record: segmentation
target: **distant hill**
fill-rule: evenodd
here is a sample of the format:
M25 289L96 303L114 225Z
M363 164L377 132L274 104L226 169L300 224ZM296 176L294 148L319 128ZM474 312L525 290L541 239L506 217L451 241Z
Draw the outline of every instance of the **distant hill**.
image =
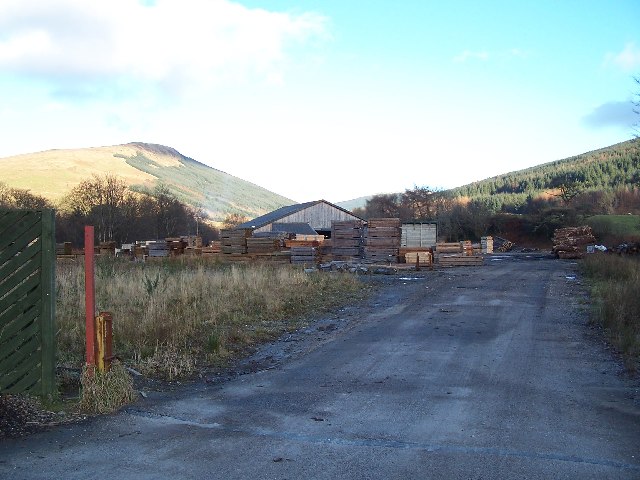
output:
M122 178L133 191L145 192L150 191L159 183L166 185L171 192L184 203L207 210L212 220L220 221L229 213L237 213L252 218L295 202L259 186L205 165L181 154L177 150L161 145L136 142L130 144L103 147L47 151L8 157L0 159L0 179L10 187L27 189L56 203L83 180L89 179L94 175L112 174Z
M367 201L371 199L375 195L370 195L368 196L360 197L353 199L340 202L335 204L347 210L352 211L357 208L364 208Z
M506 194L533 194L554 189L563 178L568 178L588 189L609 189L624 186L640 186L640 139L634 139L607 147L568 158L547 163L525 169L504 174L493 177L450 190L455 195L471 197Z

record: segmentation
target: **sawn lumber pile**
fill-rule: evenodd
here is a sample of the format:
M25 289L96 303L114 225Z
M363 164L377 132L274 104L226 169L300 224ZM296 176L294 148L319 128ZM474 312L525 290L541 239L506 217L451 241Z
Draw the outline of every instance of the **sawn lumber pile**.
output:
M221 250L223 254L243 254L247 253L247 238L252 236L252 229L224 229L220 231L221 239Z
M580 226L578 227L571 227L556 229L552 238L553 244L553 253L559 258L582 258L586 252L586 245L593 244L597 241L593 235L591 226Z
M369 262L398 263L399 252L401 241L401 222L399 218L373 218L368 220L367 226L364 231L363 248L364 259Z

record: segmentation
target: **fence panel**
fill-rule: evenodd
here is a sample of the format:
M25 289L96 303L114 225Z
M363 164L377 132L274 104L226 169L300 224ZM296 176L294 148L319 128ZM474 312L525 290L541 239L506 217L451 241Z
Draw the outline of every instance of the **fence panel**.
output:
M54 210L35 211L13 210L0 210L0 393L18 393L49 394L55 391L55 259Z

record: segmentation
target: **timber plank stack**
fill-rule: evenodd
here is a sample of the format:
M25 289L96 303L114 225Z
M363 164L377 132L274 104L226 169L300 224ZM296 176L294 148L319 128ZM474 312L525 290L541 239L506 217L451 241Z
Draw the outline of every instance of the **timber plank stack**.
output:
M466 266L480 266L484 264L484 257L476 252L471 241L463 241L459 242L438 242L436 245L436 260L438 265L443 267Z
M262 237L250 237L246 239L247 247L247 254L264 254L276 252L281 250L284 245L282 240L278 238Z
M398 263L402 232L401 226L401 222L399 218L373 218L368 220L366 228L364 230L364 259L369 262Z
M359 220L354 220L350 221L332 221L332 232L331 239L332 255L335 260L351 261L358 260L362 255L362 250L363 222Z
M412 264L418 267L426 267L433 268L433 257L431 252L427 251L413 251L411 252L407 252L404 254L405 262L408 264Z
M488 254L492 254L493 252L493 237L489 236L484 236L486 237L481 237L481 248L482 252L480 253Z
M70 242L65 242L63 243L57 243L56 246L56 255L71 255L73 254L72 247L72 243Z
M164 240L160 241L147 241L145 246L149 257L168 257L170 250L169 244Z
M597 241L593 235L591 226L580 226L578 227L571 227L556 229L552 238L553 244L553 253L559 258L582 258L586 252L586 245L593 244Z
M439 254L463 253L463 250L461 242L437 242L436 245L436 253Z
M438 256L438 265L442 267L469 266L482 266L484 263L484 257L481 255L470 255L472 256L464 255L443 254Z
M316 247L310 246L295 246L290 248L291 256L291 264L299 264L312 265L318 263L318 252Z
M221 239L221 250L223 254L247 254L247 238L251 237L252 231L251 229L224 229L220 231Z

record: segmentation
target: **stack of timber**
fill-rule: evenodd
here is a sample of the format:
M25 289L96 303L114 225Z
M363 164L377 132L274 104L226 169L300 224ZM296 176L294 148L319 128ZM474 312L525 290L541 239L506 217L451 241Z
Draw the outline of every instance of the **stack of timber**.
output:
M467 240L459 242L438 242L436 245L436 261L438 265L443 267L464 266L481 266L484 262L484 257L474 250L472 242Z
M291 264L300 264L311 265L319 263L319 258L317 248L310 246L295 246L290 248L291 254Z
M362 255L363 222L359 220L352 220L350 221L332 221L332 228L331 243L332 255L335 260L351 261L359 259Z
M116 242L114 241L104 241L106 242L101 242L98 247L98 253L102 255L115 255L116 246Z
M368 220L367 225L364 231L364 259L369 262L398 263L402 232L401 226L401 222L399 218L374 218Z
M267 254L281 251L284 246L284 240L280 238L268 237L250 237L246 239L246 253L251 254Z
M221 252L221 242L219 241L211 241L209 245L209 246L202 247L202 251L201 252L203 256L211 256L222 253Z
M468 256L473 256L474 254L474 250L472 242L468 240L464 241L461 241L460 243L462 250L463 255Z
M489 236L484 236L486 237L481 237L481 253L486 254L492 254L493 252L493 237Z
M73 254L72 247L72 243L70 242L66 242L62 243L56 243L56 255L60 256L63 255L71 255Z
M251 237L252 231L251 229L224 229L220 231L221 237L221 250L223 254L247 254L247 238Z
M556 229L552 238L553 244L553 251L558 258L582 258L586 252L587 245L594 244L596 240L593 234L590 226L582 226L578 227L572 227Z
M442 254L437 256L438 265L442 267L467 266L482 266L484 263L484 257L481 255L471 255L471 256L460 254Z
M319 247L325 240L324 235L315 235L295 234L291 239L285 239L285 247L290 248L300 246L315 247Z
M170 256L178 256L184 254L187 243L183 241L181 237L169 237L164 240L166 241Z
M404 255L405 263L414 265L418 268L423 267L433 268L433 257L431 252L427 251L414 251L412 252L406 252Z
M160 241L147 241L145 247L148 253L148 257L168 257L170 250L169 243L164 240Z
M461 242L437 242L436 245L436 254L449 254L453 253L458 254L463 254L463 247Z

